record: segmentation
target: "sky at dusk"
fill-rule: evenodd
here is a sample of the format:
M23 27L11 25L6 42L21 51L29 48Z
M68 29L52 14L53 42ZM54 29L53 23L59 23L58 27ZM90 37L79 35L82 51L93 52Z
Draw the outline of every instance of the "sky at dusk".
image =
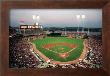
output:
M76 26L83 27L99 28L103 27L102 26L102 9L12 9L10 12L10 25L14 27L18 26L18 28L21 24L32 25L37 22L43 26L44 27L78 27ZM85 19L79 18L81 19L77 19L76 16L77 15L85 15ZM39 19L33 19L33 15L39 16Z

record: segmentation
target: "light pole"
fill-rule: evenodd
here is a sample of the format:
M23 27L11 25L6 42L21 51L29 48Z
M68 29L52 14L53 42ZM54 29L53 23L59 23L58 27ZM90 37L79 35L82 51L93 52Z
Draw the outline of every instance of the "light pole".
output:
M76 15L77 22L78 21L79 21L81 17L80 15ZM79 24L77 24L78 26L77 25L78 29L77 27L77 33L79 33Z
M84 21L86 17L85 15L81 15L82 20L83 24L82 33L84 33L84 30L85 26Z
M88 29L88 36L90 34L89 27Z

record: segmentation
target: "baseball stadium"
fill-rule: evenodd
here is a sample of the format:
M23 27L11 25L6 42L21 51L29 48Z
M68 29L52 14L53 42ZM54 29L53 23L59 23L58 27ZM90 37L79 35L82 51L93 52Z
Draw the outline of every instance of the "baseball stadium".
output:
M44 14L44 13L48 11L45 10L37 10L33 12L29 11L33 14L23 15L23 13L26 14L28 10L24 10L26 11L24 13L23 10L13 10L10 12L11 16L10 17L11 23L9 27L9 67L12 68L76 68L80 67L85 68L102 68L102 53L101 55L102 48L101 29L102 29L100 20L94 22L94 25L98 25L96 27L92 27L94 26L87 23L85 19L87 18L88 14L89 13L94 12L92 13L96 12L96 15L93 16L96 18L100 18L101 13L99 12L102 10L89 10L89 12L86 10L79 11L79 12L86 11L82 14L84 15L75 15L74 20L76 19L76 21L72 21L70 17L72 17L71 14L71 12L78 14L78 12L71 10L63 10L59 12L59 10L53 10L49 9L48 12L48 14ZM95 19L91 16L89 16L91 21L91 18ZM49 18L46 17L50 14ZM62 15L62 13L65 14L65 15ZM41 13L41 14L39 13L40 11ZM36 12L37 14L37 15L35 14ZM93 23L92 20L91 23ZM58 24L53 24L56 23ZM85 12L85 16L84 14ZM18 24L17 22L18 20ZM29 22L30 20L30 24ZM63 20L63 24L62 22ZM50 22L50 26L49 24Z

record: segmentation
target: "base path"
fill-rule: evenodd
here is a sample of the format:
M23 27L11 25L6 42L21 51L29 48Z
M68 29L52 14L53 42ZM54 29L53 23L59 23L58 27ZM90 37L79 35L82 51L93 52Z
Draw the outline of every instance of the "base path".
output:
M83 44L84 46L83 51L79 58L78 58L75 60L71 61L63 62L52 60L47 57L37 49L35 44L34 43L30 43L32 44L32 48L33 48L35 53L39 54L40 57L47 62L50 61L50 63L55 64L74 64L84 59L86 56L88 49L88 44L87 40L84 40Z

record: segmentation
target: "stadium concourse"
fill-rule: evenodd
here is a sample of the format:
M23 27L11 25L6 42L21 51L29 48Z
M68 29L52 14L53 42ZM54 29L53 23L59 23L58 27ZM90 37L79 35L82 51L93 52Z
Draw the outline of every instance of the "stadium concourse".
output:
M33 51L35 50L32 48L32 44L29 43L30 39L31 41L39 38L45 38L45 36L42 32L42 34L38 34L37 36L24 36L20 34L16 34L16 32L13 28L9 27L11 28L10 30L9 45L9 67L12 68L76 68L80 67L85 68L102 68L102 41L100 37L101 36L90 36L87 38L85 39L87 40L89 49L88 50L86 54L86 57L82 59L81 59L77 62L76 63L64 64L53 64L49 62L51 61L46 61L41 57L40 56L40 55Z

